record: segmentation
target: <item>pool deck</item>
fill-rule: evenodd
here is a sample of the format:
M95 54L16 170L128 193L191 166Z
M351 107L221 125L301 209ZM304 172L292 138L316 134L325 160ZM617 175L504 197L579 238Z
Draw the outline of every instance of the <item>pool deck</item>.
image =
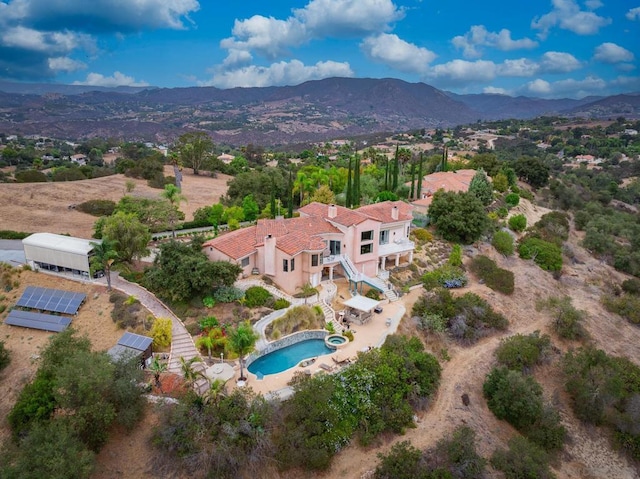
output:
M293 393L288 384L295 372L303 372L308 371L313 375L320 372L327 373L336 371L341 367L333 360L342 361L346 359L356 358L358 353L383 344L387 335L395 333L401 320L405 313L405 307L402 300L393 302L383 305L383 311L375 315L366 325L353 325L352 329L355 333L354 340L344 347L329 355L319 356L315 363L307 367L296 366L280 373L267 375L260 379L245 369L245 376L249 377L245 385L268 398L276 396L284 400ZM239 378L240 374L238 370L234 379L230 380L227 384L228 389L236 387L236 382ZM387 327L387 319L391 320Z

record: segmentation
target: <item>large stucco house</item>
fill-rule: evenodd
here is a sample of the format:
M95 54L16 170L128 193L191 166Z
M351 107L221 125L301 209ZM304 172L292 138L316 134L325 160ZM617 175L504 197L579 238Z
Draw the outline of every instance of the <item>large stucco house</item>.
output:
M323 278L332 279L338 274L347 278L356 290L364 284L382 291L387 289L388 268L399 265L403 261L411 262L413 258L414 243L408 239L412 217L412 206L400 201L392 202L388 201L360 207L354 210L335 205L312 203L299 209L300 216L295 218L261 219L255 225L228 233L203 243L203 250L211 260L224 260L234 262L241 266L246 277L253 274L269 276L282 290L293 293L306 283L317 286Z

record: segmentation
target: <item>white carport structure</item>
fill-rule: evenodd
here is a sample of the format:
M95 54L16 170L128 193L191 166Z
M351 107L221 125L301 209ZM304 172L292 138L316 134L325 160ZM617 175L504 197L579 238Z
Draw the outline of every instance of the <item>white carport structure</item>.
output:
M47 233L35 233L22 240L26 261L32 268L57 272L81 275L88 278L90 274L90 255L93 249L92 243L98 243L102 240L92 240Z
M348 309L346 313L346 317L347 321L354 322L361 324L364 324L371 319L373 310L381 301L374 300L365 296L357 295L348 300L343 303Z

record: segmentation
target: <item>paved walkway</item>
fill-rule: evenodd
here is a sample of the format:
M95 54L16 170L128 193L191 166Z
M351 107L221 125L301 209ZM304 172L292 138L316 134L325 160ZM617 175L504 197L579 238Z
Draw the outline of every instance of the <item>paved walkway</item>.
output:
M168 365L168 371L173 373L182 374L180 363L180 357L189 360L194 357L201 358L191 336L186 329L182 321L161 301L153 294L140 285L128 281L123 278L117 273L112 272L111 277L112 288L137 298L143 306L147 308L156 318L168 318L172 320L172 339L171 350ZM106 284L106 278L101 278L100 282Z

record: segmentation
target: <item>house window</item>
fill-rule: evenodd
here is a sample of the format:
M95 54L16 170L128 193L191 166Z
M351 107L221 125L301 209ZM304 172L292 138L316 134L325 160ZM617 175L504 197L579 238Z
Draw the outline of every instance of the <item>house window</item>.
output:
M250 261L249 257L247 257L242 259L241 264L242 267L245 267L249 265Z
M389 230L382 230L380 231L379 240L379 244L381 245L388 244L389 242Z
M319 255L315 254L314 253L311 257L311 266L314 267L318 266L319 262Z
M370 231L365 231L361 233L361 241L369 241L373 240L373 230L368 230Z
M284 272L288 272L288 261L287 259L283 259L283 270Z
M290 261L291 265L291 271L294 271L295 269L295 260L293 257Z
M363 254L367 254L372 252L373 248L373 244L372 243L368 243L370 244L361 245L360 249L360 253Z

